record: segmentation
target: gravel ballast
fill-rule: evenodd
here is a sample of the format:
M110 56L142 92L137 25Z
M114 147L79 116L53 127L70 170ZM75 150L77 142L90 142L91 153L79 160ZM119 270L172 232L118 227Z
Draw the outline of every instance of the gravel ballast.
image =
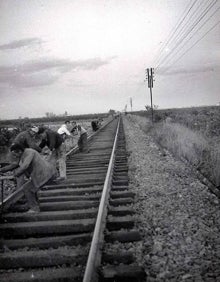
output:
M143 241L136 252L137 258L139 263L144 266L147 276L147 281L220 281L220 239L219 235L220 225L220 220L219 199L209 191L207 187L200 182L192 172L190 168L167 152L165 156L162 153L151 137L141 130L138 124L139 117L131 117L127 116L123 118L126 137L126 144L129 156L128 158L129 170L129 181L130 191L136 193L135 203L134 207L136 211L136 223L143 236Z

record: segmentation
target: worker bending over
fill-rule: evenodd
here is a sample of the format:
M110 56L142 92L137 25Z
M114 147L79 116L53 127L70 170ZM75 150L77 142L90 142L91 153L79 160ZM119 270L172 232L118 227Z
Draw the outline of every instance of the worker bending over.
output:
M55 175L55 171L53 166L48 162L35 150L31 148L25 148L18 144L13 144L10 149L11 152L19 161L16 167L14 165L13 169L10 165L4 167L0 169L0 172L6 172L11 170L15 170L14 174L16 178L24 174L26 177L26 182L20 187L24 189L23 190L29 208L28 212L31 213L40 211L37 194L37 191L45 184L49 181L53 179Z

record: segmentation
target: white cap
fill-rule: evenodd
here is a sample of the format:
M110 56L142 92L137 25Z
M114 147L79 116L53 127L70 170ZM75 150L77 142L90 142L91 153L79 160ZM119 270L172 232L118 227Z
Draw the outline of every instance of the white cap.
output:
M39 129L40 128L36 126L32 126L31 129L33 131L36 133L38 133Z

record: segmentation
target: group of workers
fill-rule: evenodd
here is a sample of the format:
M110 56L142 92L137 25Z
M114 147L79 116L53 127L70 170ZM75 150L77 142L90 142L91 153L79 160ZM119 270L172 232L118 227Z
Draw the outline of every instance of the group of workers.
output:
M44 185L51 182L60 183L66 179L66 149L65 140L68 138L74 138L74 135L79 135L78 142L79 151L87 153L89 152L87 140L87 132L85 128L73 121L71 122L68 120L56 131L49 128L41 126L33 126L17 135L14 140L10 148L11 156L11 160L10 164L4 167L0 168L0 173L4 173L13 170L17 183L17 188L21 188L24 193L27 203L29 209L27 213L34 213L40 211L38 202L37 191Z

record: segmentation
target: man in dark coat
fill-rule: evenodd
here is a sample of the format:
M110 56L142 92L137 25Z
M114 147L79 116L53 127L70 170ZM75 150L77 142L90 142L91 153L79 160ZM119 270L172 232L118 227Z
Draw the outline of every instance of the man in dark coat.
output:
M18 144L22 146L24 147L22 148L31 148L39 152L41 152L41 148L36 144L34 137L37 133L39 129L35 126L34 126L29 129L21 132L17 135L13 141L12 145L14 144Z
M46 145L52 152L55 149L59 148L62 143L63 143L63 139L61 135L58 133L48 128L40 127L38 133L39 134L41 134L41 142L39 146L41 149L45 147Z
M62 136L58 133L48 128L40 127L38 132L41 136L42 141L41 142L39 146L41 148L45 148L43 147L47 146L51 152L51 156L48 160L56 169L56 163L58 160L59 168L59 178L56 180L65 180L66 178L66 153L64 141Z
M10 149L12 153L19 161L16 167L13 168L15 177L20 177L21 175L25 175L27 180L21 187L22 188L29 207L29 212L40 212L39 205L37 195L37 191L45 184L50 180L54 178L55 172L53 166L48 162L35 150L31 148L25 148L18 144L13 144ZM0 172L6 172L12 170L10 165L0 169Z
M26 148L31 148L37 151L37 152L41 152L41 148L38 146L36 141L34 137L37 133L38 131L38 127L34 126L32 126L32 127L26 130L19 133L14 139L12 143L12 146L16 144L20 145L21 146L25 149ZM12 170L18 166L19 159L16 158L15 154L11 154L10 157L10 165L7 167L10 168ZM22 176L16 177L16 179L17 187L20 188L24 183L25 182L24 175L20 175Z
M86 129L80 125L78 125L77 128L78 128L79 136L78 143L79 151L82 152L89 153L88 144L88 138Z
M96 119L91 122L91 126L93 131L97 131L99 127L98 126L98 120Z

